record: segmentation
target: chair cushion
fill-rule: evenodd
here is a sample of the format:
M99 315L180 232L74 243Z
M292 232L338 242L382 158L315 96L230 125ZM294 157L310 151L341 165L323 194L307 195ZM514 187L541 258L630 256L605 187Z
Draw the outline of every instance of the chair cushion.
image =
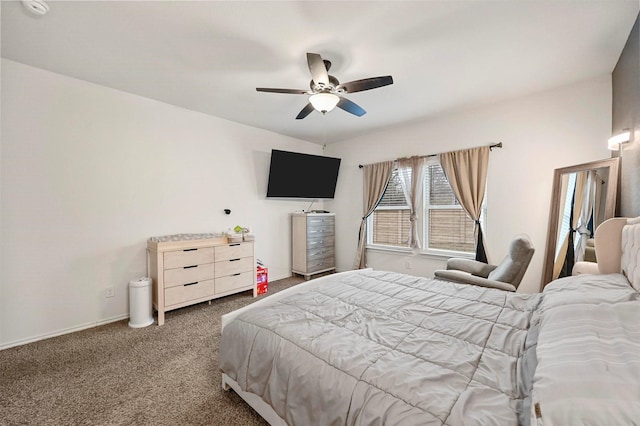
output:
M485 278L479 277L466 272L454 270L436 270L434 273L436 279L439 279L462 284L466 284L509 291L515 291L516 287L508 283L489 280Z
M449 270L457 270L466 272L479 277L487 278L491 271L495 269L496 265L490 265L486 263L477 261L471 259L463 258L451 258L447 260L446 269Z
M489 274L487 278L491 280L497 281L508 282L512 282L516 276L519 268L517 264L508 256Z
M530 240L526 236L521 236L513 240L509 248L509 253L497 267L486 277L491 280L511 283L517 285L521 279L523 274L522 269L527 267L533 252L533 247Z

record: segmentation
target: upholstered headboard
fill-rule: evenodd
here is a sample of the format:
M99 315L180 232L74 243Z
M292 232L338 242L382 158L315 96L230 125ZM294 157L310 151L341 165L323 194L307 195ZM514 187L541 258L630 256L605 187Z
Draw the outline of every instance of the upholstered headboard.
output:
M621 246L622 252L620 264L622 273L625 275L636 291L640 291L640 217L628 219L621 232Z
M622 228L627 225L628 218L622 217L615 217L607 220L598 226L595 232L595 248L598 273L602 274L617 273L621 273L621 265L622 247L621 240Z

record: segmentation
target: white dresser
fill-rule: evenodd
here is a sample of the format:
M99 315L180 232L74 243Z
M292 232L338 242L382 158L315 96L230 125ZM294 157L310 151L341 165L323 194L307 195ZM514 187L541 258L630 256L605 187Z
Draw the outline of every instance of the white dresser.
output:
M158 314L158 325L163 325L165 312L197 303L248 290L253 290L254 298L257 294L256 281L256 272L253 242L228 243L226 237L216 237L212 236L208 238L175 240L150 239L147 244L148 272L153 281L153 305Z
M291 217L292 223L292 272L303 276L308 280L314 274L335 270L335 213L293 213Z

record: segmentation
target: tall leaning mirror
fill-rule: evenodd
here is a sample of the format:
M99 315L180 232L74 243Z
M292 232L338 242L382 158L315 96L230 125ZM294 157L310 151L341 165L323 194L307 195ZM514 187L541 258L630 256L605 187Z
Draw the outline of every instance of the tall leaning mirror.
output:
M571 275L573 265L579 261L596 261L591 245L594 232L598 225L615 214L619 164L619 157L556 169L554 173L552 197L542 282L542 287L555 279Z

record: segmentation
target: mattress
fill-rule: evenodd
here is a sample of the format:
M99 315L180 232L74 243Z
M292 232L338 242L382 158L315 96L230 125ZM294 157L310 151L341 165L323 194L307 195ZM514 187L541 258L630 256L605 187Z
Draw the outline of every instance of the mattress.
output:
M631 353L638 352L640 302L637 294L623 275L568 277L547 286L543 294L521 294L383 271L361 270L331 275L291 288L225 317L219 357L221 371L247 401L257 401L263 416L266 408L274 422L292 425L467 425L590 424L588 419L607 420L592 424L633 424L624 420L640 419L638 403L640 371ZM598 328L607 323L606 340L598 341ZM613 404L602 389L613 390ZM588 366L596 357L599 363L595 369ZM603 379L607 384L604 389L597 386ZM606 375L615 370L615 379Z

